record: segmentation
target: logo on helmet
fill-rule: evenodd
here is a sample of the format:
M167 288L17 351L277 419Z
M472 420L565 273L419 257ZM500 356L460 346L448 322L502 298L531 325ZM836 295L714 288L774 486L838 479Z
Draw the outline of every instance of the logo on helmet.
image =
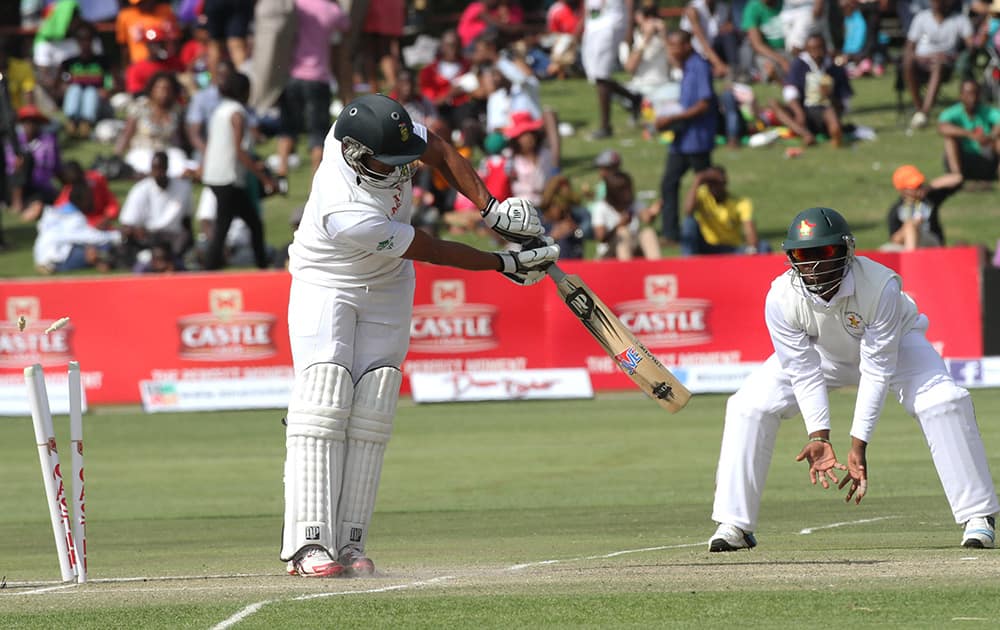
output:
M399 123L400 137L403 143L408 141L410 137L411 132L409 126L404 122Z
M816 226L816 223L811 223L807 220L803 219L800 223L798 230L800 238L811 238L813 230Z

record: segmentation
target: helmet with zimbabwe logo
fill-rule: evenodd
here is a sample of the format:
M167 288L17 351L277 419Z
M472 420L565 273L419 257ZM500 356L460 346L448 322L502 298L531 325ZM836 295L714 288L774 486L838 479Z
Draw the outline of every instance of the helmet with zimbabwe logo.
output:
M793 280L797 287L810 293L829 298L837 291L854 258L855 240L846 219L832 208L814 207L799 212L791 223L782 246L792 266Z

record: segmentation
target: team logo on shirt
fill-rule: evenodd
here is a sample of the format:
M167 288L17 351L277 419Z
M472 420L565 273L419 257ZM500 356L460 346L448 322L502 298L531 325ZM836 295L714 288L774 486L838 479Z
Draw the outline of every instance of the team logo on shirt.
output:
M800 223L798 230L800 238L809 238L812 236L813 230L816 226L816 223L812 223L805 219L803 219Z
M851 311L844 312L843 321L845 329L848 333L855 337L861 337L865 330L865 322L858 312Z
M388 249L394 248L394 236L379 242L376 247L376 251L382 251Z

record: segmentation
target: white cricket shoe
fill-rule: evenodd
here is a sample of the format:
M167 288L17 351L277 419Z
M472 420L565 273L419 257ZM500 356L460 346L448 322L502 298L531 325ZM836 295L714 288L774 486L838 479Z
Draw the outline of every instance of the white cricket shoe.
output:
M344 566L332 558L326 549L318 545L309 545L301 549L287 564L287 571L289 575L296 575L304 577L335 577L341 575L344 571Z
M968 548L995 548L995 520L993 516L972 517L965 525L962 543L962 546Z
M727 524L720 524L710 541L709 552L721 552L736 551L740 549L750 549L756 546L757 542L752 532L747 532L736 526Z
M352 545L348 545L343 548L340 553L338 559L339 564L344 568L345 575L353 577L361 577L374 575L375 570L374 563L361 551Z
M927 126L928 122L928 117L924 112L916 111L910 121L910 128L915 130L917 129L921 129Z

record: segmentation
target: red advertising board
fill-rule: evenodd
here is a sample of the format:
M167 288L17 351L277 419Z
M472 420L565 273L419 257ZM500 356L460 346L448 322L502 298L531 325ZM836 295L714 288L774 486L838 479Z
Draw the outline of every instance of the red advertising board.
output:
M137 403L140 380L201 380L248 377L279 377L291 374L286 311L289 276L281 271L223 274L191 274L7 281L0 284L0 300L5 310L0 326L0 382L20 381L24 367L35 362L61 370L69 359L79 359L90 403ZM597 390L631 388L630 382L592 340L561 301L550 282L523 289L494 274L465 272L430 265L419 265L410 351L403 371L473 371L586 366ZM763 300L772 279L785 269L784 258L777 256L723 256L629 262L564 262L564 271L579 274L668 366L763 361L772 350L763 321ZM931 320L928 337L949 357L979 357L983 351L977 251L972 248L926 249L907 254L870 254L901 273L905 288ZM69 326L45 335L47 325L65 315L72 318ZM19 332L17 320L23 314L29 325Z

